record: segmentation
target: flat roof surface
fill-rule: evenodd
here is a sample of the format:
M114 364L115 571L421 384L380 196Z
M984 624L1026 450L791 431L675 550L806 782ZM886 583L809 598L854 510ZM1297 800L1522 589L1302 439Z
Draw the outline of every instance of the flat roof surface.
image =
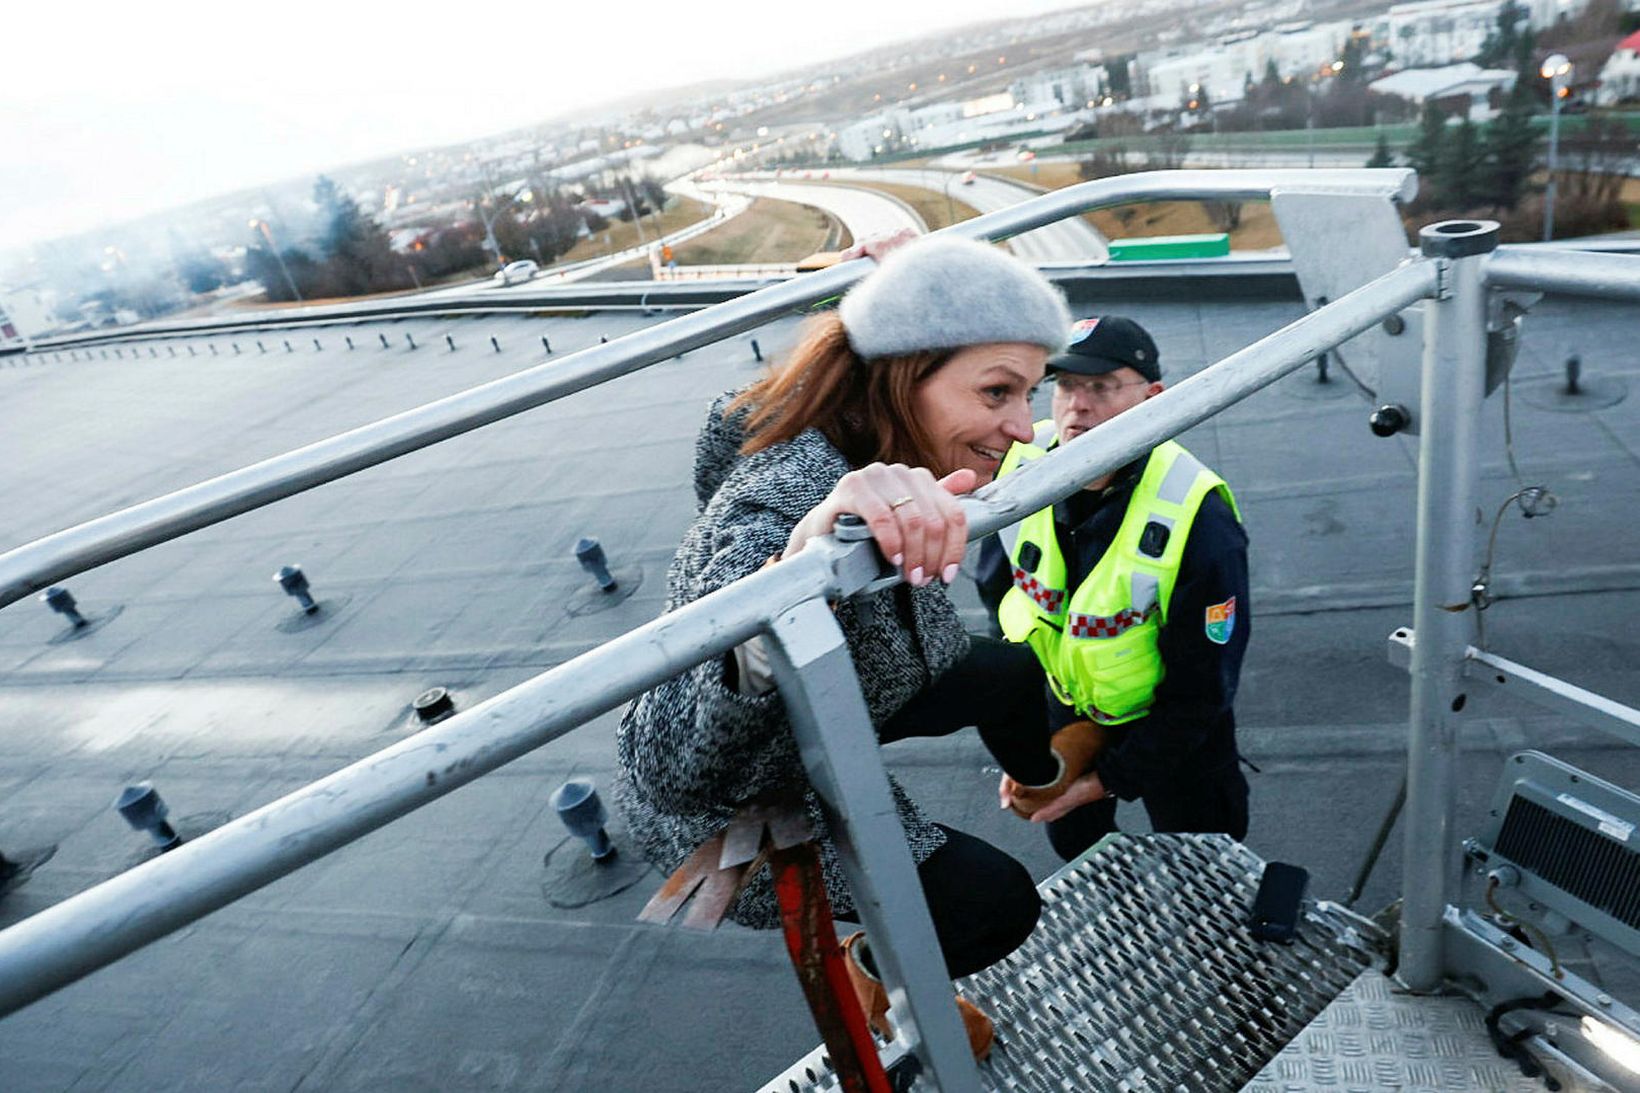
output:
M153 780L186 835L234 818L414 732L407 706L423 688L445 685L465 708L655 616L662 602L665 567L692 512L692 441L710 399L758 374L751 339L769 356L791 344L794 317L68 580L88 617L118 615L78 641L34 598L0 611L0 850L56 842L58 855L0 903L3 927L130 867L151 852L109 807L125 784ZM726 1090L756 1087L817 1043L779 937L728 926L711 935L638 926L632 919L660 879L651 870L624 892L581 907L561 907L564 833L546 801L571 775L611 784L612 714L0 1022L0 1057L7 1091L203 1089L352 1090ZM1365 402L1335 367L1331 385L1297 373L1181 438L1236 489L1252 541L1252 639L1238 703L1242 750L1254 764L1251 849L1311 869L1313 896L1343 895L1396 788L1404 756L1407 680L1385 657L1385 636L1410 621L1415 440L1372 437ZM0 549L541 362L542 334L562 356L664 318L606 311L577 318L420 319L288 334L200 337L154 342L158 355L71 365L0 359ZM1640 384L1632 309L1549 299L1529 315L1511 398L1513 453L1525 480L1549 485L1561 504L1547 519L1503 518L1493 570L1504 596L1485 616L1494 651L1632 705L1640 705L1639 399L1559 408L1551 387L1568 353L1607 386ZM1539 747L1630 789L1640 787L1633 749L1521 703L1478 692L1464 711L1457 831L1476 829L1507 753ZM1044 878L1058 866L1040 831L995 808L995 770L973 733L892 745L888 763L934 818L994 841ZM1298 317L1297 300L1124 302L1154 333L1173 381ZM1505 456L1502 394L1485 407L1481 528L1518 484ZM596 612L570 549L581 535L597 536L635 593ZM270 574L300 562L328 612L303 628ZM1370 911L1392 899L1401 870L1398 832L1360 903ZM969 585L955 587L976 628L983 621ZM1143 809L1123 805L1123 824L1144 831Z

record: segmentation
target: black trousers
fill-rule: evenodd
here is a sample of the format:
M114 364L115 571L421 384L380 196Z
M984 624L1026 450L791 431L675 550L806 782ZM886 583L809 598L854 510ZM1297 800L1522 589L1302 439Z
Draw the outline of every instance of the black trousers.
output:
M973 724L997 762L1013 777L1035 785L1050 780L1057 771L1042 712L1044 678L1031 648L983 638L974 638L970 655L910 702L879 730L879 741L885 744L908 738L945 736ZM948 841L919 866L918 874L951 978L966 976L998 962L1021 945L1034 928L1041 911L1040 899L1026 868L1009 855L973 835L941 825Z
M1243 841L1248 829L1248 784L1234 759L1211 770L1181 770L1177 776L1147 792L1142 799L1154 830L1159 833L1222 833ZM1111 797L1080 807L1063 818L1047 824L1050 843L1063 860L1072 860L1105 836L1117 831L1116 817L1117 801Z

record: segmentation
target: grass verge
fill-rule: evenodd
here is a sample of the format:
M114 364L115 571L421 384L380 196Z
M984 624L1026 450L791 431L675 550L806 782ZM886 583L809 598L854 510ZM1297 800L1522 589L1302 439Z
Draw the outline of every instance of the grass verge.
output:
M655 218L647 215L642 218L642 236L634 223L615 220L609 221L605 230L580 241L572 250L560 257L554 265L576 262L611 254L637 245L646 240L652 242L656 237ZM674 196L659 216L659 232L663 237L710 217L714 210L714 206L689 198Z
M818 251L846 246L852 241L846 229L823 211L794 202L758 197L749 209L714 229L678 245L674 251L679 265L703 265L795 262Z

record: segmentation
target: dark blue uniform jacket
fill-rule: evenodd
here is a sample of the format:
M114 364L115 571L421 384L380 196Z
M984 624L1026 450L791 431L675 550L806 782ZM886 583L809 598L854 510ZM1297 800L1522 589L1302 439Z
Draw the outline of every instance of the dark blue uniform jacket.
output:
M1192 526L1158 645L1165 671L1148 716L1118 727L1120 740L1099 758L1096 768L1107 791L1123 799L1136 799L1160 781L1189 780L1220 772L1238 762L1232 709L1250 629L1246 533L1217 491L1207 496ZM1104 491L1083 491L1054 506L1056 532L1069 572L1068 589L1076 588L1114 541L1146 461L1140 460L1123 469ZM1009 564L996 540L988 539L980 560L982 595L993 607L1008 584ZM1234 598L1234 621L1223 644L1209 638L1208 607L1224 604ZM1080 717L1073 709L1048 694L1050 728L1056 729Z

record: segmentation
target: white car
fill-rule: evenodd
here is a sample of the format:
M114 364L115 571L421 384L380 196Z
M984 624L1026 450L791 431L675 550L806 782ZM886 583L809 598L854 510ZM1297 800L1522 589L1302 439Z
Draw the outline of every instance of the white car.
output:
M495 282L504 286L530 280L536 276L539 271L539 265L534 260L520 260L509 263L494 275Z

